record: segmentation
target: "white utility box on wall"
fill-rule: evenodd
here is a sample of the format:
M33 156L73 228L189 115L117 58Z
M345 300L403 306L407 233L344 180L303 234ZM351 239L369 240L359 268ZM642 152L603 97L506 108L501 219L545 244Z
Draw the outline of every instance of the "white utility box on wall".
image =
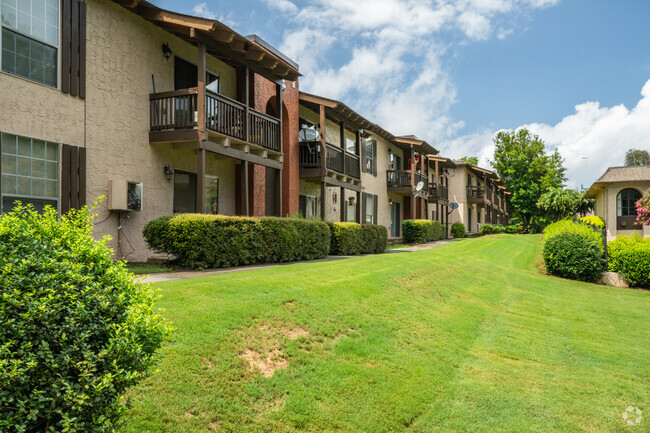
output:
M138 211L142 210L143 186L142 182L135 182L123 180L111 180L110 185L108 201L108 206L109 210L134 211Z

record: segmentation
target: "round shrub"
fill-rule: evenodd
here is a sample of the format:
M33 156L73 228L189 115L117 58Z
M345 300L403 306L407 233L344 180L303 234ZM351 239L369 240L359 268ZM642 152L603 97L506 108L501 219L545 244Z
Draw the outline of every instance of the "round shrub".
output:
M480 234L483 235L492 234L496 231L494 231L494 227L493 225L488 223L483 223L485 224L481 224L480 230Z
M619 236L613 241L608 243L609 271L622 273L629 284L635 286L650 286L650 238L644 239L637 235Z
M410 219L402 221L403 241L409 243L422 243L444 239L445 237L445 228L439 221L435 221L422 219Z
M451 225L451 233L454 238L464 238L466 235L466 231L465 226L463 223L457 222Z
M549 225L544 230L544 241L563 233L575 233L593 241L598 245L601 252L602 253L604 249L603 246L603 236L602 231L596 230L585 224L576 223L568 219L565 219Z
M498 234L503 233L505 232L505 228L504 226L500 224L496 224L494 227L494 229L493 233Z
M596 281L602 274L604 267L604 260L598 244L592 240L576 233L562 233L545 241L543 252L543 257L547 270L549 274L565 278L583 281L592 282Z
M56 210L48 206L40 215L30 207L17 206L14 211L0 215L0 399L0 432L113 432L127 404L121 400L124 390L147 377L155 359L153 355L170 329L161 316L154 311L153 304L157 296L150 286L135 280L122 263L110 260L112 252L106 245L108 238L96 242L91 235L92 227L90 209L74 210L58 219Z
M505 227L505 232L509 234L516 234L518 230L516 225L509 225Z

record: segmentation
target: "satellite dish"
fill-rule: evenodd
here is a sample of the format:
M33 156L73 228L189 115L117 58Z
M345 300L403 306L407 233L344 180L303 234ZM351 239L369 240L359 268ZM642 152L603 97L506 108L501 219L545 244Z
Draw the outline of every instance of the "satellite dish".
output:
M312 127L310 128L306 128L300 129L299 134L299 141L302 142L309 142L318 140L320 138L320 134L317 130Z
M454 202L450 202L452 203L449 203L449 207L453 210L458 208L459 207L458 203Z
M418 192L422 190L424 186L424 182L422 181L420 181L416 186L415 190Z

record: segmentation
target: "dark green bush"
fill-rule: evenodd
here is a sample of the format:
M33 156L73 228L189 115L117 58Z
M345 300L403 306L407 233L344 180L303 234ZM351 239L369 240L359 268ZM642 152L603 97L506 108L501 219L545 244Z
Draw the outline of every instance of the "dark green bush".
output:
M335 255L352 255L378 253L384 252L387 247L387 230L385 226L366 224L360 224L348 222L334 222L329 224L331 232L330 254Z
M151 221L145 226L143 234L150 248L156 251L172 254L179 266L198 269L227 267L240 265L307 260L325 257L329 251L330 237L328 225L321 221L310 219L265 217L259 218L196 214L180 214L171 216L165 216Z
M504 226L500 224L495 224L494 227L493 233L496 234L504 233L505 232L505 228Z
M113 432L125 410L122 397L125 390L147 377L155 359L153 355L170 329L159 314L154 312L153 304L157 296L150 286L136 281L122 263L111 261L112 251L106 247L107 238L98 242L91 237L92 218L88 209L74 210L58 219L56 210L48 207L40 214L27 207L19 206L0 218L0 432Z
M637 235L630 236L619 236L613 241L608 243L609 270L613 272L618 272L624 275L629 284L635 286L650 286L650 238L644 239Z
M509 234L516 234L518 230L517 226L515 225L509 225L505 227L505 232Z
M494 227L492 224L486 223L485 224L481 224L480 230L480 234L485 235L494 233Z
M601 254L604 251L603 246L603 237L602 232L593 229L587 225L573 222L569 219L565 219L549 225L544 230L544 239L545 243L549 239L563 233L576 233L598 244Z
M403 238L404 242L411 243L423 243L446 238L445 237L445 229L440 222L422 219L411 219L402 221Z
M465 226L463 223L457 222L451 225L451 233L454 238L464 238L466 235L466 231Z
M577 233L562 233L549 239L544 243L543 256L546 267L549 274L571 279L590 282L594 282L602 275L604 268L604 260L598 243L591 239Z

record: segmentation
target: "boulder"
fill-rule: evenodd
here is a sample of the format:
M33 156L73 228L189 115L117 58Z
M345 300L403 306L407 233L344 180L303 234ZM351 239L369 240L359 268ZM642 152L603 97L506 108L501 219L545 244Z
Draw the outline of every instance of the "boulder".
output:
M605 272L602 276L597 282L597 284L624 288L628 288L629 286L622 274L614 272Z

